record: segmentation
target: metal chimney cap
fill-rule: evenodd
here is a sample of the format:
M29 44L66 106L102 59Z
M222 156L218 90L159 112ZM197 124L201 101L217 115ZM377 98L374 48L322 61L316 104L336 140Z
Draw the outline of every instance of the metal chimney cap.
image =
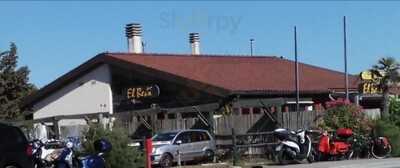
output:
M199 33L189 33L189 41L190 43L199 42L200 40Z
M137 23L129 23L131 24L126 24L125 28L126 32L126 37L130 38L134 36L141 36L142 30L141 24Z

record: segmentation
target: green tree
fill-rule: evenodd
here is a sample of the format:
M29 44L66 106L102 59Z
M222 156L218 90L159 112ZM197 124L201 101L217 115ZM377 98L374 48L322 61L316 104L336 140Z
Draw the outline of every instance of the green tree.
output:
M112 145L112 150L108 153L106 153L105 157L106 163L106 167L113 168L135 168L144 167L144 158L143 153L136 148L127 146L131 139L128 136L128 135L124 129L120 127L116 126L111 130L107 129L104 129L102 125L95 123L91 123L88 130L84 132L85 140L83 143L83 147L84 149L83 153L88 154L92 154L95 152L93 142L101 138L107 139Z
M379 81L378 85L382 91L383 96L382 107L382 111L381 116L386 119L389 115L389 91L390 87L395 85L400 81L399 72L400 68L400 64L392 57L387 57L385 58L381 58L376 65L373 66L372 72L376 75L381 77Z
M27 66L18 67L17 65L18 61L17 48L15 44L11 43L9 50L4 52L0 52L0 119L16 119L22 117L22 111L19 106L21 99L31 93L35 88L34 84L29 83L29 76L28 78L30 72Z

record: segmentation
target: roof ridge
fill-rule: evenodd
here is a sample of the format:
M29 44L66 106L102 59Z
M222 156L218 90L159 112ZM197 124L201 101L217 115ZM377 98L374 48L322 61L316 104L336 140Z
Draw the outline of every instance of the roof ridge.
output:
M137 53L117 52L105 52L105 54L110 55L141 55L160 56L160 57L165 56L183 57L200 58L204 57L209 58L209 57L226 58L232 58L247 59L251 58L260 59L276 59L282 61L286 61L291 63L295 63L295 61L282 56L268 56L256 55L256 56L232 54L204 54L196 55L180 53L143 53L135 54ZM337 70L330 69L325 67L321 67L316 65L311 64L298 61L300 62L298 63L304 65L302 66L307 66L311 68L314 68L339 74L344 74L344 72ZM357 74L349 74L349 76L357 76Z
M136 53L118 52L105 52L105 54L110 55L143 55L162 56L174 56L181 57L185 56L190 57L200 57L198 58L205 57L225 57L244 58L270 58L283 59L287 59L282 57L284 56L264 55L257 55L249 56L251 55L232 54L204 54L196 55L181 53Z

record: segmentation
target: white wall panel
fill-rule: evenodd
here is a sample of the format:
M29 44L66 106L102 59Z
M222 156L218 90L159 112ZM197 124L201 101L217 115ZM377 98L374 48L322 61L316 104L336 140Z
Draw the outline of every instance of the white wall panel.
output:
M101 112L106 112L113 113L112 104L112 94L110 85L111 81L110 69L109 69L108 65L102 65L84 75L58 90L53 93L40 101L33 106L34 114L34 119L38 119L56 116L65 115L85 114L89 114Z

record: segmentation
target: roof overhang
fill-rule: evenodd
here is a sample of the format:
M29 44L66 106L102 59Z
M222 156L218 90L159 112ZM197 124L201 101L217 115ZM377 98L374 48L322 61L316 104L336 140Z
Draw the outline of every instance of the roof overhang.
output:
M32 105L48 96L53 92L61 88L94 69L99 66L103 64L113 65L121 67L128 70L137 71L147 75L171 82L190 87L195 89L204 91L210 94L218 96L223 97L230 95L231 91L225 89L220 87L197 81L189 79L166 72L151 68L145 66L124 61L107 55L107 53L101 53L89 60L62 76L58 78L49 84L45 86L39 90L24 98L20 106L25 109L29 109Z

